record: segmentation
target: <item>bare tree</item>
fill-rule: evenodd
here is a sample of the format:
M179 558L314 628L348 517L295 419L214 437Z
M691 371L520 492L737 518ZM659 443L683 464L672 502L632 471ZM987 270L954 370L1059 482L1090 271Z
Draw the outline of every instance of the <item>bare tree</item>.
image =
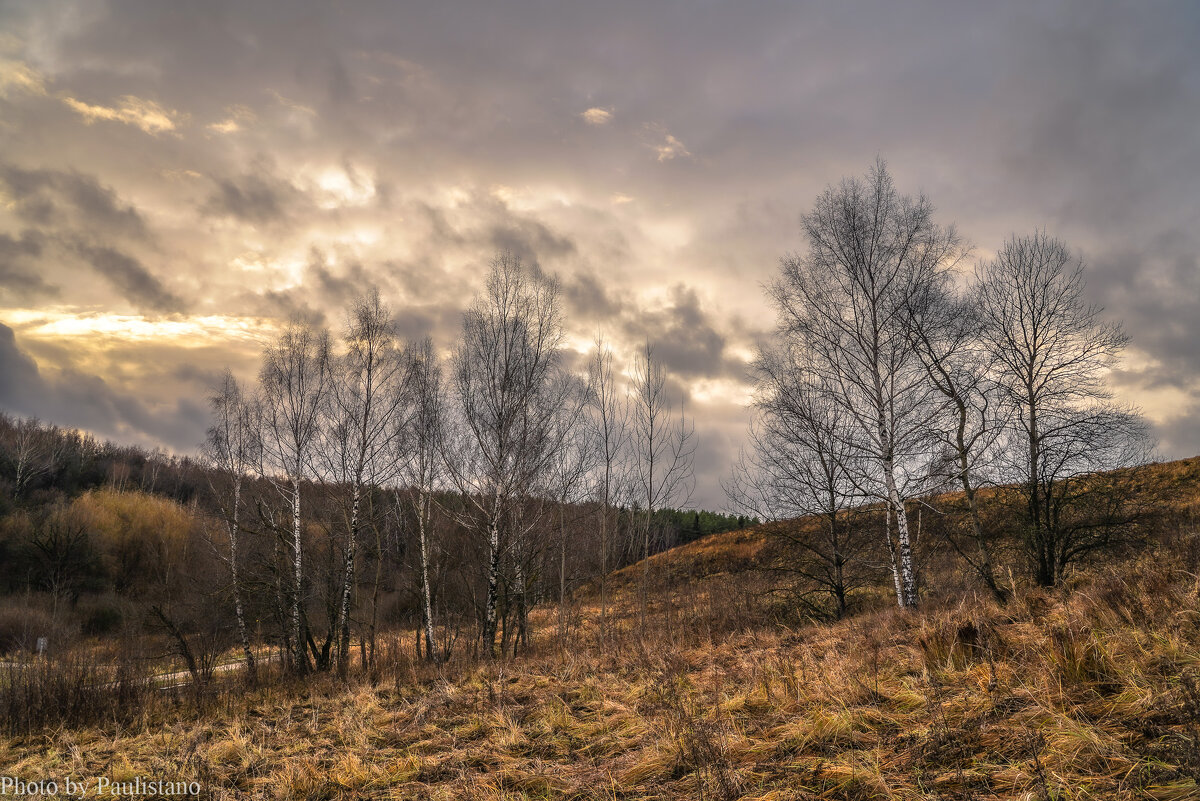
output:
M693 458L696 447L694 424L686 418L682 400L678 417L673 412L665 390L665 370L654 357L652 344L646 342L635 361L631 420L634 467L639 502L644 502L645 524L642 533L642 616L646 611L649 563L654 511L672 504L686 504L694 488Z
M1005 404L1001 402L990 379L997 357L980 339L981 316L973 294L957 293L947 276L916 289L909 297L909 337L929 380L943 400L930 423L941 449L930 466L935 476L944 478L962 492L967 509L972 547L966 546L949 530L947 540L979 576L997 601L1005 603L1009 594L997 580L991 539L981 520L978 498L979 481L996 475L999 443L1010 421Z
M589 383L592 388L590 408L592 424L599 462L596 492L599 503L599 524L600 624L602 638L607 636L607 578L611 546L609 541L614 523L611 513L615 489L625 483L630 441L628 396L619 391L614 375L612 351L598 334L589 364Z
M37 418L11 419L4 428L7 449L13 464L14 476L14 497L21 498L34 480L53 471L62 455L63 442L57 429L53 427L43 428Z
M410 346L407 356L408 383L411 407L402 444L406 451L400 462L400 484L411 496L411 504L417 524L421 600L426 658L437 663L445 656L435 645L435 625L431 591L429 543L434 523L434 492L445 482L446 472L442 456L447 400L441 365L429 337L417 345Z
M259 410L254 400L246 398L232 373L227 369L209 398L214 424L208 429L204 455L213 470L208 473L211 488L225 523L229 552L221 556L229 567L236 622L250 682L256 681L256 666L245 617L239 555L242 528L243 482L260 461L262 447L259 424Z
M863 179L844 179L840 185L827 188L801 222L809 245L806 255L785 257L771 293L780 315L778 334L808 351L810 369L818 383L829 388L852 428L854 442L869 469L862 477L865 486L890 508L897 524L897 541L887 540L893 556L900 606L912 608L918 603L917 578L905 506L906 485L928 438L929 397L931 389L907 333L907 297L934 278L958 257L959 241L954 229L934 225L932 206L925 197L899 196L884 163L879 159Z
M588 491L584 481L599 459L599 443L596 430L587 424L586 413L592 402L594 389L589 383L573 375L563 375L558 379L569 384L563 394L566 402L558 408L551 421L553 429L551 439L558 444L550 460L548 487L553 493L558 513L559 577L559 642L565 646L569 625L567 606L568 584L568 552L567 517L569 509L583 499Z
M284 328L277 341L266 348L260 378L263 396L264 450L268 475L291 509L292 586L290 593L290 656L292 669L302 673L308 671L304 618L303 535L301 509L302 484L312 473L313 447L320 433L321 413L329 387L330 339L327 329L318 330L304 321L293 319Z
M847 421L830 392L806 379L801 355L785 345L779 348L762 348L755 362L757 418L750 431L750 452L742 452L725 487L730 502L741 512L769 521L767 530L793 547L799 553L778 569L801 576L809 586L833 599L835 616L844 617L849 608L849 597L869 576L862 563L867 554L865 527L850 525L851 507L863 499L855 486L853 460L858 457ZM816 532L792 519L806 517L820 521ZM811 612L824 613L819 605L809 602ZM802 588L801 601L807 597L808 589Z
M405 364L389 308L382 300L377 288L353 300L345 331L346 352L334 364L333 380L329 383L329 419L325 430L326 446L321 458L344 500L343 516L347 527L337 616L337 660L340 672L346 672L350 654L351 616L359 535L364 515L363 505L371 489L391 481L396 476L398 453L395 444L403 429Z
M485 597L480 636L481 652L488 658L494 657L501 561L509 547L519 543L538 521L527 516L526 500L537 497L544 484L550 461L560 443L553 441L553 415L563 403L566 383L554 380L560 369L560 346L563 338L557 281L525 267L518 256L505 251L493 259L485 290L464 314L463 340L453 357L453 380L461 411L462 434L447 449L449 474L472 512L462 521L480 536L486 547ZM523 597L523 575L515 576L519 597ZM513 559L519 572L521 558Z
M1149 457L1150 446L1144 425L1134 411L1113 406L1102 379L1130 340L1119 324L1103 321L1100 307L1086 302L1083 263L1063 242L1040 231L1028 237L1010 237L994 259L977 267L976 282L984 345L996 358L996 383L1013 410L1026 455L1020 473L1028 512L1026 539L1037 582L1048 587L1060 580L1071 561L1100 544L1070 527L1066 513L1072 502L1071 488L1081 486L1077 478L1090 471L1128 466Z

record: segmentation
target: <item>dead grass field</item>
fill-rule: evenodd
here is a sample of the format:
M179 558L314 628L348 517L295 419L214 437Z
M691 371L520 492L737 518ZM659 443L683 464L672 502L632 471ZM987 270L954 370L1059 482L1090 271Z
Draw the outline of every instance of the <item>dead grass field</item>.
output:
M574 610L579 623L566 649L557 642L555 608L537 610L539 637L526 657L487 663L462 658L436 669L413 659L408 640L393 643L380 671L341 682L327 675L300 686L283 681L251 691L230 688L198 706L155 704L118 726L44 732L0 741L0 773L30 779L103 776L200 782L204 798L335 799L1030 799L1200 799L1200 536L1188 528L1130 557L1079 572L1068 587L1051 591L1020 587L1005 608L974 592L936 596L917 614L880 607L833 624L780 625L752 608L762 579L747 571L762 543L752 531L720 535L655 558L654 576L675 575L653 599L647 627L640 631L635 566L612 581L613 609L606 638L595 628L595 606Z

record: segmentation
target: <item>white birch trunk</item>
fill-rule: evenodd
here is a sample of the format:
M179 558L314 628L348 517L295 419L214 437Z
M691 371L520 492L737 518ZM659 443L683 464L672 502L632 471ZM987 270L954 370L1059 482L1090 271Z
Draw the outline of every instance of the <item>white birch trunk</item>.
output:
M889 503L895 515L897 527L899 574L902 587L902 607L915 608L917 604L916 578L913 563L913 554L904 505L899 495L894 476L894 469L890 462L885 462L884 471Z
M356 483L353 490L351 515L349 523L349 532L344 561L344 575L339 614L339 635L338 654L339 668L344 672L348 666L350 639L350 612L354 583L358 524L360 511L361 495L361 487Z
M487 577L487 590L485 604L484 628L481 645L484 657L490 659L495 656L494 649L497 626L497 604L499 561L499 525L498 514L494 514L488 531L489 553L489 559Z
M418 515L419 548L422 578L422 600L424 608L424 617L426 644L426 649L430 659L436 663L441 661L440 654L435 650L433 628L433 620L429 574L426 524L429 507L429 499L426 493L421 494L421 508Z
M251 681L256 680L256 669L246 624L242 599L238 557L238 542L240 534L239 523L239 515L241 488L241 478L235 479L233 505L230 523L230 568L236 620L247 667L248 676Z
M306 645L302 635L301 608L303 575L300 480L296 478L292 482L293 570L293 591L291 615L295 668L302 673L307 672L307 662Z

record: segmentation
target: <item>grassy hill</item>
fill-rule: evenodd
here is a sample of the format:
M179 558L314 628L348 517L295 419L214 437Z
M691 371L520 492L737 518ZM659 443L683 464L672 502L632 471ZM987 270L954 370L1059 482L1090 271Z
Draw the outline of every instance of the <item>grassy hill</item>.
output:
M988 599L951 560L928 560L925 583L936 588L916 614L890 608L885 587L861 601L859 613L835 623L789 623L771 589L775 578L758 570L774 545L762 529L712 535L611 576L603 632L594 586L562 617L555 606L538 609L535 648L519 659L486 663L463 658L437 668L414 659L409 634L398 633L380 670L342 682L328 675L302 684L283 680L252 691L228 690L197 699L161 697L113 724L41 732L0 741L0 762L6 773L27 779L102 776L200 782L205 798L620 799L1200 799L1200 537L1193 522L1200 498L1200 459L1141 468L1139 479L1159 502L1149 543L1080 567L1063 587L1046 591L1014 579L1015 597L1003 607ZM653 578L642 613L642 570ZM560 624L570 628L568 641L559 640Z

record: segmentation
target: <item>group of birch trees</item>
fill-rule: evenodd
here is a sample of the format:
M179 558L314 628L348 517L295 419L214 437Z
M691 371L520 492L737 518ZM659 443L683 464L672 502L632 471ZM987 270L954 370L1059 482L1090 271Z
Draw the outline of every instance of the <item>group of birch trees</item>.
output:
M246 663L254 671L255 641L263 638L261 618L252 622L250 608L266 610L289 669L298 673L348 666L357 632L365 661L372 655L382 597L405 590L421 610L417 649L430 660L445 659L461 627L476 632L479 652L487 657L528 646L530 606L558 596L562 637L571 624L566 604L577 583L600 576L602 630L608 609L604 580L613 567L647 555L655 546L654 513L690 495L694 431L681 409L669 402L663 369L648 343L636 354L627 377L616 371L613 352L600 337L578 372L566 360L558 281L507 252L493 259L483 289L464 314L460 341L445 358L430 340L402 343L391 311L374 289L352 303L340 338L303 320L292 320L265 350L256 386L243 388L228 372L211 397L213 420L205 449L223 527L211 540L228 567L229 594ZM406 561L412 586L398 589L395 578Z
M1075 562L1115 541L1132 514L1117 483L1092 475L1146 462L1152 453L1146 427L1136 410L1113 403L1103 380L1129 338L1085 298L1082 261L1062 242L1041 231L1008 239L992 259L981 260L972 272L960 268L970 253L953 227L937 225L929 199L900 195L881 160L861 179L847 179L825 190L801 222L808 250L785 257L768 293L779 315L775 338L760 350L754 365L757 392L750 441L726 486L732 504L772 521L812 515L821 525L801 535L787 526L775 528L799 546L798 569L811 589L831 600L834 614L845 614L848 595L882 554L893 577L898 606L916 607L920 594L913 515L946 515L930 498L950 490L961 494L966 526L942 527L945 539L1000 602L1008 593L997 566L996 528L980 516L980 489L1003 487L1021 496L1020 551L1036 582L1052 586Z

